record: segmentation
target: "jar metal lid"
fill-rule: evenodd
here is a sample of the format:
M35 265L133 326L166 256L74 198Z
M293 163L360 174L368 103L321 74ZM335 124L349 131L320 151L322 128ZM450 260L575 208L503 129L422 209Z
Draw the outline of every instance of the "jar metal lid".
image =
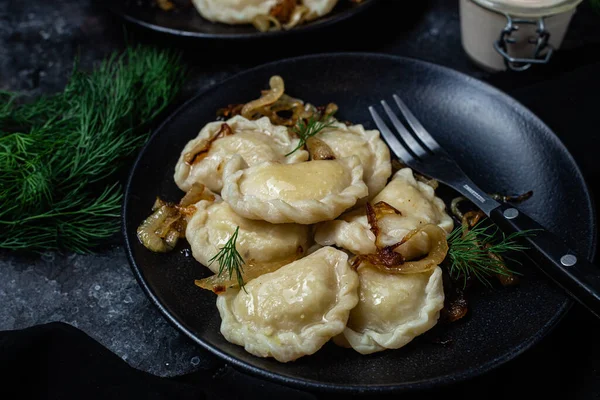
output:
M577 6L583 0L471 0L475 3L487 9L500 13L518 17L534 17L536 18L549 16L569 11Z

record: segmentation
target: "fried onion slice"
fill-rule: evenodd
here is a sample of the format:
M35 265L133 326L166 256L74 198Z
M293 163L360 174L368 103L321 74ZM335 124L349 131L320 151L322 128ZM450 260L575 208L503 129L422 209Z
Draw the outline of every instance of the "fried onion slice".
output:
M373 266L384 272L395 274L403 274L420 273L429 271L440 265L447 255L448 249L448 244L446 238L446 232L441 228L434 224L427 224L410 232L399 242L393 245L379 248L375 254L361 255L357 255L352 264L357 267L363 262ZM428 254L419 260L405 260L402 255L393 251L398 247L410 241L412 238L422 234L427 234L430 244Z
M255 111L261 107L275 103L284 93L285 87L284 82L281 76L276 75L271 77L269 81L270 89L263 92L260 98L249 102L245 104L241 111L242 116L248 119L252 119Z
M180 238L184 238L189 218L193 215L196 210L193 204L203 200L214 201L216 196L201 184L195 183L179 202L178 204L169 203L157 198L152 208L153 213L141 223L137 230L137 236L144 247L153 252L164 253L173 250Z

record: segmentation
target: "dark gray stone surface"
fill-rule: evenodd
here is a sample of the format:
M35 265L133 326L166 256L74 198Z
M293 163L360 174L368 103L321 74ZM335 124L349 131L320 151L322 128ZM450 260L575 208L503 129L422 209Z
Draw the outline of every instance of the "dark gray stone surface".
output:
M17 329L55 321L64 321L82 330L116 353L134 367L162 376L178 375L202 367L201 362L209 362L211 358L204 355L204 351L191 343L165 321L156 308L152 306L132 275L125 255L121 248L114 248L97 255L62 255L47 253L36 259L5 255L0 263L0 330Z
M300 40L290 41L277 52L251 44L237 57L231 57L230 45L183 42L150 34L129 26L125 30L120 21L105 10L102 3L89 0L19 1L0 1L0 89L21 91L32 96L59 91L67 81L74 58L78 55L83 67L90 67L112 51L122 48L126 36L132 41L151 42L184 50L184 59L192 68L182 95L182 99L236 72L277 58L314 52L341 51L385 52L419 58L445 65L487 81L509 91L552 78L577 66L598 60L600 37L600 20L585 3L574 20L562 50L549 68L541 68L520 75L508 74L492 75L476 68L461 50L457 2L448 0L422 1L410 11L398 1L385 1L364 16L363 31L346 26L320 35L320 39L307 43ZM94 255L62 255L51 253L38 257L0 253L0 330L18 329L51 321L64 321L85 331L135 367L160 376L172 376L187 373L215 362L214 358L182 335L165 321L139 288L117 238L114 246Z

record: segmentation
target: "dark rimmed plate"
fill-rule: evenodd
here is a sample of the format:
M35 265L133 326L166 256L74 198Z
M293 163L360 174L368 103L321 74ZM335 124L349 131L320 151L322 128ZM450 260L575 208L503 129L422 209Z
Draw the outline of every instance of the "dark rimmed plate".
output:
M385 55L357 53L317 55L274 62L237 75L191 99L162 124L139 155L130 175L123 207L123 227L128 256L138 281L166 318L197 343L247 372L298 387L331 391L380 392L425 388L461 381L481 374L512 359L535 344L555 326L570 307L571 301L531 265L525 264L518 269L524 274L517 288L484 289L472 292L469 317L448 326L439 325L402 349L365 356L328 344L314 355L285 364L252 356L241 347L228 343L219 332L220 321L213 294L196 288L193 280L207 275L206 269L190 257L184 246L169 254L154 254L146 250L136 239L136 228L149 213L156 195L172 201L178 201L182 194L173 182L173 169L182 148L208 122L214 120L217 107L254 98L275 73L284 77L287 93L315 104L333 101L340 106L339 117L374 128L366 107L395 91L399 93L444 147L452 152L475 182L489 192L522 193L532 189L535 195L520 207L554 232L569 238L576 249L591 258L594 254L596 233L594 209L586 184L574 160L559 140L543 122L512 98L479 81L446 68L415 60Z
M110 10L128 22L150 30L177 36L202 39L225 39L242 40L279 37L317 30L346 20L366 10L379 0L365 0L360 3L354 3L348 0L340 0L332 12L320 18L289 30L262 32L257 31L252 25L231 25L211 22L201 17L192 5L182 8L177 8L173 11L164 11L153 4L153 0L108 0L108 6Z

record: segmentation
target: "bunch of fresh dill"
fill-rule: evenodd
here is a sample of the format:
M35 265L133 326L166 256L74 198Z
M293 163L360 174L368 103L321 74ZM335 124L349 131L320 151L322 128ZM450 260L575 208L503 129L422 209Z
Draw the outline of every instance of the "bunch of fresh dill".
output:
M118 231L122 191L115 174L129 156L145 142L149 132L148 123L172 101L182 84L184 72L179 56L170 52L137 45L110 57L90 74L80 70L76 64L69 82L61 93L23 103L16 93L0 92L0 248L31 251L64 250L81 253L88 252Z

